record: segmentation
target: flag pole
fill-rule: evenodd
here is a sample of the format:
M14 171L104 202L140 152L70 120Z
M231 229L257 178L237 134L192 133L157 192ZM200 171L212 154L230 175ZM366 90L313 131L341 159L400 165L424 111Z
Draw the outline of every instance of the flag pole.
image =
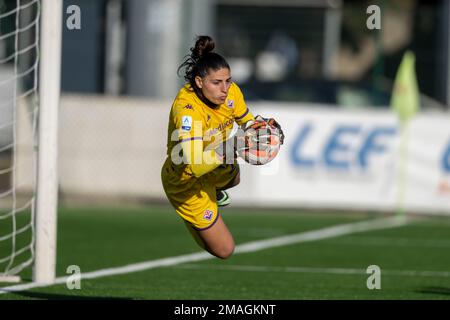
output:
M391 101L391 107L396 114L399 122L400 132L400 140L396 182L397 190L395 209L397 215L402 217L406 214L405 210L408 172L407 171L407 166L409 158L408 146L410 138L410 122L419 109L419 102L420 98L415 69L415 54L408 50L404 55L396 75Z
M407 180L407 171L408 155L409 133L410 124L409 121L400 123L400 147L399 162L397 178L397 190L396 213L399 216L405 216L405 203Z

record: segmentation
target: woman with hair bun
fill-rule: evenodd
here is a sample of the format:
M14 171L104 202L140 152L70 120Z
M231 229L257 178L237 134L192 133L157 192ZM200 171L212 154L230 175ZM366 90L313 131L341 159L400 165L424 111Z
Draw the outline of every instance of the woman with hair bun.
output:
M222 56L214 51L215 43L210 36L199 36L178 70L184 69L184 78L186 83L179 91L172 105L169 118L167 148L167 158L162 168L161 175L164 190L170 202L200 246L215 256L224 259L228 258L234 251L234 240L218 211L218 207L230 204L230 199L225 190L235 186L240 182L239 166L236 160L236 140L240 135L231 136L234 123L241 126L255 119L245 103L243 95L238 86L232 82L230 66Z

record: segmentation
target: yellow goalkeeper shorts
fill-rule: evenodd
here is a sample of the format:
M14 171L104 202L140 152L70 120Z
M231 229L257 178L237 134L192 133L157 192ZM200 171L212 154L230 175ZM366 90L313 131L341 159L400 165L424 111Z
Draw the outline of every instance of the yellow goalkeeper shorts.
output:
M161 175L164 190L170 202L178 214L183 219L195 229L200 230L204 230L210 228L217 220L219 215L216 198L216 190L223 188L229 184L235 179L239 172L239 166L237 163L233 164L221 165L212 171L198 178L192 176L190 179L182 181L181 177L178 177L169 160L163 166Z

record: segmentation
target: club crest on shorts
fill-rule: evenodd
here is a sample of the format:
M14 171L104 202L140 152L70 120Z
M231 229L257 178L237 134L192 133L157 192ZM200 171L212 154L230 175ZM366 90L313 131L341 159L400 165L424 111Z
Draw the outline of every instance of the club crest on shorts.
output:
M232 108L234 107L234 100L227 100L227 107L231 109Z
M213 211L209 210L205 210L203 218L206 220L208 220L208 221L212 219L213 215Z

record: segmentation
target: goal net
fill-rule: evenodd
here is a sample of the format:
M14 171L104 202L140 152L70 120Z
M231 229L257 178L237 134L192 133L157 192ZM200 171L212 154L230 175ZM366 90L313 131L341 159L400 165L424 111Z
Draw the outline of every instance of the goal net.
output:
M41 7L40 0L0 0L0 283L19 280L19 275L25 278L31 278L31 267L35 258L35 205L37 166L37 149L38 91L39 33L39 27Z

